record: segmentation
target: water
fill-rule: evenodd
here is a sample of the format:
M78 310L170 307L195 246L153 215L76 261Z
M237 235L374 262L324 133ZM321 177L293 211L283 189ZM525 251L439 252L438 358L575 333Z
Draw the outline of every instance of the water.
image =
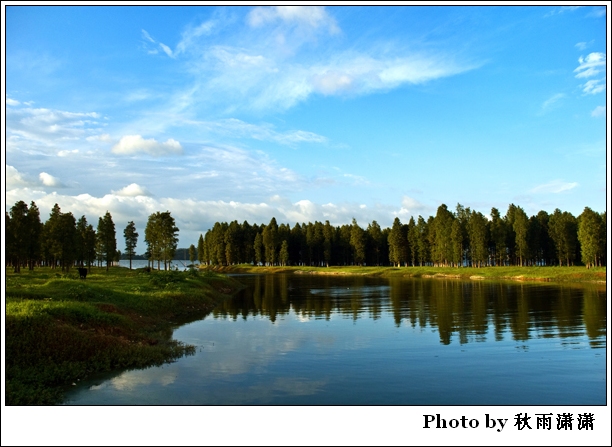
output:
M188 270L187 266L191 264L191 261L186 261L174 260L170 262L170 269L177 269L181 271ZM144 268L151 264L146 260L132 260L132 269ZM119 260L119 266L127 268L131 267L130 266L130 260ZM153 266L157 270L157 262L155 262ZM160 266L163 271L163 261Z
M68 395L66 404L132 404L192 404L367 405L371 404L432 405L606 405L606 287L577 287L534 284L428 279L390 279L293 274L239 277L250 287L219 306L205 319L177 328L174 338L196 346L196 354L163 366L130 371L84 383Z

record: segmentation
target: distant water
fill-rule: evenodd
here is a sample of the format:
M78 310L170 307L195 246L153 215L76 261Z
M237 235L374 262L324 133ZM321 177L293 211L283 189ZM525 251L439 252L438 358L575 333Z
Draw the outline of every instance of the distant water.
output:
M605 287L430 279L342 277L291 274L241 276L236 278L249 285L242 292L223 302L206 318L177 328L173 334L176 339L196 346L196 354L163 366L125 372L80 384L68 395L66 404L159 405L210 404L352 405L606 405L606 347L607 307Z
M177 269L180 271L187 270L188 268L187 266L191 264L191 261L187 261L173 260L170 264L171 269ZM143 268L150 264L145 260L132 260L132 269ZM129 268L130 264L130 260L119 260L119 266ZM154 268L157 268L157 262L154 263ZM160 263L161 269L163 269L163 263Z

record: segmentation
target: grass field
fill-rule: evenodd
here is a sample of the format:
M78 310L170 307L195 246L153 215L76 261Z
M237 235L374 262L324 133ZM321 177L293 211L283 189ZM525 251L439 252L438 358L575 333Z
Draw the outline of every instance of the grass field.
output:
M221 272L276 273L282 272L304 274L343 275L359 275L389 277L395 276L425 278L431 277L436 278L456 278L470 280L505 280L528 281L567 282L587 282L606 283L606 267L587 269L583 267L492 267L476 268L414 267L363 267L359 266L329 267L270 267L246 265L239 265L227 267L216 267L204 268L207 270Z
M6 269L6 324L5 329L6 405L46 405L60 402L67 387L94 373L163 364L193 352L194 347L181 344L171 339L173 328L180 324L202 318L222 299L240 288L240 284L224 276L209 272L146 271L115 267L108 270L94 268L84 281L79 278L75 268L68 274L48 268L38 268L33 271L24 270L18 275Z

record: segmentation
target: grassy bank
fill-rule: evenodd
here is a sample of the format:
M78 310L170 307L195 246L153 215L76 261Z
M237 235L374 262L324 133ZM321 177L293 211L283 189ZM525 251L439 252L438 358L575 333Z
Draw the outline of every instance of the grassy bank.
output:
M357 266L335 267L269 267L246 265L226 267L211 267L206 270L228 273L280 273L338 275L359 275L389 277L399 276L404 277L429 278L455 278L469 280L504 280L527 281L565 282L585 282L606 283L606 267L587 269L583 267L496 267L474 268L414 267L361 267Z
M109 270L94 268L85 280L80 280L75 268L68 274L45 268L13 274L11 269L6 271L6 324L5 329L6 405L54 404L61 401L66 388L94 373L163 364L194 352L194 347L179 343L171 339L173 328L180 324L203 318L222 299L240 288L240 284L226 277L210 272L149 272L116 267Z

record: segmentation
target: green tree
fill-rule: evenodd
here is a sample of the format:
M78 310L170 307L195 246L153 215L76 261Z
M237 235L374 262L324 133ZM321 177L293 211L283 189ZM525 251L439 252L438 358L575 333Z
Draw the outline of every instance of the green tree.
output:
M350 237L350 243L353 250L353 257L355 265L362 265L365 260L365 233L363 229L358 225L356 219L353 217L352 221Z
M204 238L202 234L201 233L198 240L197 251L197 255L199 263L202 264L206 263L205 251L205 247Z
M263 239L262 234L258 232L255 236L254 241L254 247L255 265L263 264L265 262L264 257Z
M237 221L232 221L229 225L225 232L224 236L225 248L225 257L228 265L239 263L240 236L240 227Z
M472 211L468 224L468 233L472 262L472 266L476 266L481 267L482 265L487 263L489 253L488 252L489 239L488 232L488 225L487 220L481 212Z
M577 227L576 218L568 212L562 212L557 208L549 218L549 234L554 243L560 267L565 259L568 266L570 266L575 254L577 243Z
M494 252L495 264L499 266L505 265L507 258L507 236L506 223L496 208L492 208L491 211L490 234L492 244L494 248Z
M601 215L595 212L590 207L586 207L578 219L578 232L577 236L580 243L582 262L589 268L598 265L598 259L600 255L600 247L603 245L600 239L603 233L602 228L604 223Z
M19 201L10 209L9 224L6 229L9 236L10 246L7 246L7 252L11 255L15 274L20 272L21 264L26 260L28 251L29 235L28 206L24 201Z
M273 217L270 222L263 231L262 237L263 247L264 245L265 261L266 263L271 266L275 264L277 260L277 249L278 239L277 234L278 230L278 226L275 218Z
M529 218L521 207L517 207L514 211L512 227L515 235L516 251L519 261L519 266L524 266L523 260L529 256L528 234L529 224Z
M148 246L148 250L153 261L157 260L158 266L158 271L162 260L164 263L164 270L167 270L168 264L174 257L177 247L179 229L175 226L175 221L170 212L157 212L150 215L145 230L145 241Z
M408 226L408 231L407 236L408 244L410 247L411 259L411 263L413 267L416 265L416 260L418 259L419 251L419 235L418 228L413 217L411 217Z
M81 267L85 266L89 269L96 256L96 233L91 224L88 224L86 217L83 215L77 222L76 226L77 232L77 262Z
M107 211L104 216L99 218L97 230L98 248L101 258L106 262L106 270L108 271L109 267L113 262L115 258L117 249L115 225L112 219L111 214Z
M395 217L391 230L388 237L389 253L389 261L395 266L400 267L402 262L406 260L406 251L407 235L404 234L402 224L399 218Z
M439 265L447 266L449 261L452 259L452 249L451 238L452 222L454 218L453 214L448 210L447 205L443 204L438 207L436 215L433 221L433 236L432 257L434 261Z
M41 223L39 210L34 201L32 201L28 210L27 215L28 240L27 245L27 255L29 270L33 270L34 264L39 261L41 254L41 237L43 229L43 224Z
M332 262L332 252L335 241L335 230L327 219L323 228L324 244L323 254L325 263L328 268Z
M287 266L289 262L289 247L288 242L287 240L283 240L281 246L279 254L279 259L281 266Z
M130 271L132 268L132 259L135 253L135 249L137 245L137 242L139 234L136 231L136 227L134 222L130 220L124 230L125 246L125 251L128 256L129 260L129 265Z

